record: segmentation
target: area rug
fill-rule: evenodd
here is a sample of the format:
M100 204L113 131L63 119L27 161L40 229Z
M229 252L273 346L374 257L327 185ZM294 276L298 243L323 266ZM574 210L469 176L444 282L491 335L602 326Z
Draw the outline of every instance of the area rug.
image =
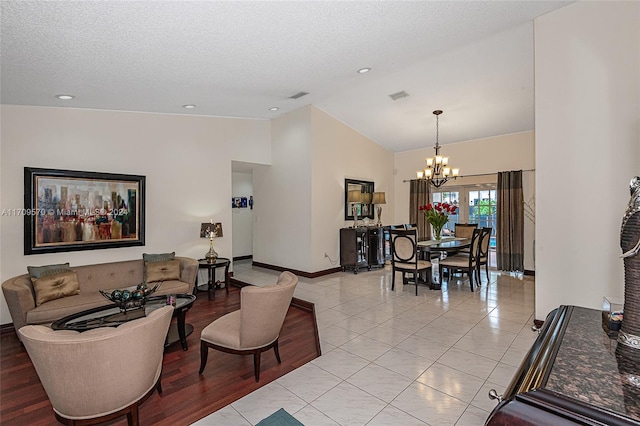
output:
M305 426L292 416L285 410L282 408L277 411L271 415L264 419L259 422L256 426Z

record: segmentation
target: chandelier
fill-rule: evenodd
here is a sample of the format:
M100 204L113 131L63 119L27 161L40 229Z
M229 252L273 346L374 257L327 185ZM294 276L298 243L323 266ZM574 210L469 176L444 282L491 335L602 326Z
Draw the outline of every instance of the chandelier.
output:
M459 174L459 169L448 165L449 158L440 155L439 134L439 115L444 112L441 110L432 111L436 118L436 135L435 154L435 158L431 157L425 158L427 169L417 171L417 179L424 179L430 182L434 187L438 188L446 183L450 177L456 179Z

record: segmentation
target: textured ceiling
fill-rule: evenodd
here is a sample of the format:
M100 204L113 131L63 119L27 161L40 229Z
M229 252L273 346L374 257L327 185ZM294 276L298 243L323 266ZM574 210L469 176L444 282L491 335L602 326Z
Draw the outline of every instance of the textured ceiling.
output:
M305 2L119 1L1 1L0 101L4 104L51 106L271 119L306 105L313 104L390 150L397 151L432 146L435 139L434 109L445 110L440 119L440 143L448 143L534 129L533 56L533 19L570 2L536 1L476 1L464 2L434 1L369 2L349 1ZM387 95L404 90L410 96L393 102ZM75 94L72 101L57 100L54 94ZM288 97L303 90L310 94L295 100ZM366 75L355 71L363 67L373 67ZM181 107L186 104L197 105L190 111Z

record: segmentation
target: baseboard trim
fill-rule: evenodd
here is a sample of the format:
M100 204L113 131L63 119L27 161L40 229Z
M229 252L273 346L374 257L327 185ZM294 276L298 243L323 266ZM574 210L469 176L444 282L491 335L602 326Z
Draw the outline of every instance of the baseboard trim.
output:
M1 324L0 327L0 335L8 334L11 333L15 333L16 331L13 323L8 323L6 324Z
M253 266L279 271L290 271L296 275L301 276L307 278L315 278L335 273L341 271L340 267L314 272L313 273L291 269L292 268L287 268L253 261L252 264Z
M252 259L254 257L251 255L244 255L246 256L241 256L233 257L233 259L231 260L236 261Z
M526 270L525 268L524 273L524 275L531 276L535 276L535 270Z

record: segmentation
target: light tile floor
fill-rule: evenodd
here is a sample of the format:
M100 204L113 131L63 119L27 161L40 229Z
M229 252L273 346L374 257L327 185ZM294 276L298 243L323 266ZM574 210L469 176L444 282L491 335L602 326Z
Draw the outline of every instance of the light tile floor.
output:
M391 292L391 271L387 268L369 271L337 273L316 279L301 278L295 292L296 297L315 303L322 350L322 356L195 423L199 425L253 425L282 407L305 425L394 425L482 425L496 403L488 398L488 392L492 387L502 394L537 335L532 331L534 303L534 278L490 271L489 281L484 273L481 287L471 294L467 278L455 277L444 284L442 291L433 291L421 286L416 297L414 285L405 285ZM278 272L251 267L251 261L234 262L234 274L240 280L257 285L273 284Z

